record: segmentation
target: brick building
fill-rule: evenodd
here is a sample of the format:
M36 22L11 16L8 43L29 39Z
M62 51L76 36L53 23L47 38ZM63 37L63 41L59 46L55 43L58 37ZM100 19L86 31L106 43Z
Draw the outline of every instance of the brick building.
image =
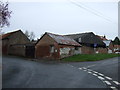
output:
M81 52L81 45L74 40L69 38L65 36L55 34L49 33L46 32L38 41L35 47L35 57L38 58L44 58L55 59L59 59L70 56L76 54L80 54Z
M64 35L66 36L73 39L78 42L78 43L82 45L81 49L81 53L83 54L87 54L102 53L107 53L107 51L105 43L92 32L87 32L89 33L84 33L74 34Z
M2 54L5 55L12 55L23 56L27 56L25 55L30 56L35 54L33 53L31 54L32 55L28 54L32 49L34 53L34 47L31 45L30 41L26 36L21 30L16 30L18 31L14 31L9 33L3 34L1 38L2 42Z
M103 40L103 41L106 45L106 47L108 51L108 53L113 53L114 51L114 46L112 40Z
M101 36L97 35L106 45L106 46L108 53L120 53L120 41L118 37L117 37L112 41L113 40L109 40L105 37L107 36Z
M112 41L113 43L114 54L115 53L119 53L120 55L120 39L118 37L114 37L116 38Z

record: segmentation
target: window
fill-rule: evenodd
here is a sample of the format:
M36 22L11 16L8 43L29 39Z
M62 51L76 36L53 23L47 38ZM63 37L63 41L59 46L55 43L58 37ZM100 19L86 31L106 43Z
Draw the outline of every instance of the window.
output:
M54 46L52 44L50 47L50 52L53 53L54 53Z

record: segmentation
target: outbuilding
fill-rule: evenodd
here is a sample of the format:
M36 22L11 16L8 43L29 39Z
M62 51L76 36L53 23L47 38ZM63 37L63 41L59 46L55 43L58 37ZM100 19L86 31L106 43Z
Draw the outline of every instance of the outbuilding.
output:
M92 32L85 32L87 33L82 33L74 34L64 35L70 38L75 40L77 42L82 45L81 49L81 53L83 54L87 54L102 53L107 53L107 51L105 43L98 37Z
M80 54L81 52L81 45L74 40L72 39L62 35L54 34L46 32L39 40L36 45L35 48L35 57L38 58L44 58L55 59L59 59L70 56L77 54Z
M30 41L27 37L21 30L17 30L17 31L10 32L2 35L1 39L2 41L2 54L5 55L14 55L19 56L30 57L34 57L34 53L35 49L33 48L35 48L34 45L32 45Z

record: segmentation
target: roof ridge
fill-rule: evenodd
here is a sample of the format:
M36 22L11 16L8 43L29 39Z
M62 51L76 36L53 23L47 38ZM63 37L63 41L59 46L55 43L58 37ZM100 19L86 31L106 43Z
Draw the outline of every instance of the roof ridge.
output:
M46 32L44 33L51 34L60 36L64 36L65 35L56 34L48 32Z
M8 37L14 33L18 32L18 31L22 31L21 30L17 30L17 31L14 31L6 33L1 35L0 39L3 39Z
M17 30L5 33L5 34L14 33L22 30L20 29L18 30ZM3 35L4 35L4 34L3 33Z
M86 32L82 33L70 34L65 35L65 36L70 35L75 35L86 34L91 34L89 33L95 34L92 32Z

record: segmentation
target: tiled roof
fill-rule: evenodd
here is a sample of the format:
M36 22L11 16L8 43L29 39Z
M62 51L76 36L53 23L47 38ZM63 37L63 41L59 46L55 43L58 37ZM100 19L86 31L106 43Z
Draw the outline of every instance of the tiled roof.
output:
M71 45L76 46L82 46L74 40L63 35L59 35L50 33L47 32L48 35L52 38L59 44Z
M102 40L109 40L107 39L103 36L95 35L97 36Z
M19 31L21 30L16 30L18 31L14 31L9 33L4 34L0 36L0 39L4 39L7 38L14 33L18 32Z

